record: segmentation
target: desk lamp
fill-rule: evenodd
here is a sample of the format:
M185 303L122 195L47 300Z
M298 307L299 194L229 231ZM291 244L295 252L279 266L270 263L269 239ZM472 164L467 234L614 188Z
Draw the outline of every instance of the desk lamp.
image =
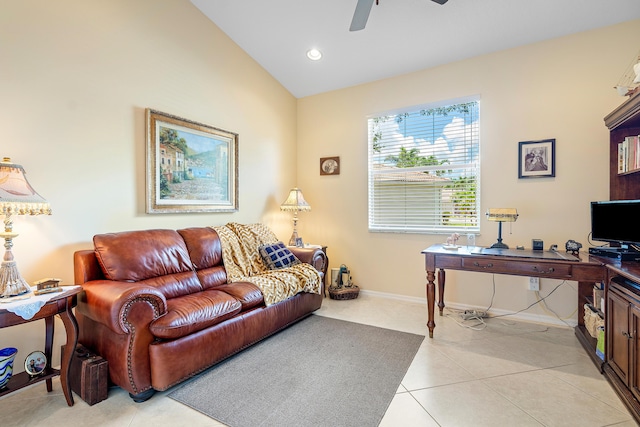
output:
M0 232L0 238L4 238L6 250L0 268L0 298L19 295L31 291L30 287L22 277L19 272L11 250L13 244L12 239L19 235L13 232L12 215L36 215L40 214L51 215L51 210L49 204L31 186L26 179L25 172L22 166L11 163L10 158L6 157L0 162L0 213L5 215L4 223L5 227L4 232Z
M498 233L498 237L497 242L493 244L490 248L509 249L508 245L502 243L502 222L515 222L519 216L515 208L489 208L486 214L488 220L490 221L499 222Z
M295 246L298 238L297 229L297 225L298 217L297 215L299 211L310 211L311 209L310 205L306 201L300 189L296 188L292 188L286 200L282 203L281 208L282 211L294 211L293 224L293 232L290 239L288 244L291 246Z

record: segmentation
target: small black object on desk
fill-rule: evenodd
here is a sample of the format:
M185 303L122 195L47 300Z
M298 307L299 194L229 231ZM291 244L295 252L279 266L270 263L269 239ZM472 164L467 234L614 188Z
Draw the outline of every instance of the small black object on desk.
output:
M540 239L532 239L532 250L537 251L543 251L544 249L543 250L544 245L542 240Z

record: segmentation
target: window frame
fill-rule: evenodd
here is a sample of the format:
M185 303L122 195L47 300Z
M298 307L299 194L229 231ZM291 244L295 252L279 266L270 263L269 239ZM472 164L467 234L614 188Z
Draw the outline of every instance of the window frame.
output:
M367 145L368 231L373 232L424 234L480 233L481 162L480 157L481 143L480 139L481 123L481 97L476 95L466 97L425 104L373 114L367 117ZM393 181L397 182L398 192L392 189L382 190L382 176L387 172L376 169L376 165L380 170L389 157L400 158L400 154L393 156L388 155L383 162L379 161L381 156L380 147L374 148L376 144L373 122L377 119L389 117L393 120L402 115L413 114L464 105L475 102L472 110L461 128L464 132L469 127L470 137L464 136L464 162L457 160L451 163L446 159L440 159L433 155L433 160L444 160L448 163L411 167L391 167L395 176L406 174L404 178L387 178L389 182ZM459 215L465 220L461 223L450 224L445 218L444 205L456 207L469 212ZM392 204L385 204L383 193L388 190L392 196L399 194L398 199L393 203L406 204L394 212ZM419 148L427 148L429 143L435 145L436 137L434 131L436 125L432 124L430 128L432 140L423 138ZM383 216L388 212L392 214L404 215L404 224L397 219L385 222ZM466 203L453 200L452 194L463 194L473 202L471 206ZM421 195L413 198L410 191L419 192L421 187L425 191L431 191L437 196ZM419 202L426 203L426 213L415 216L410 213L420 211ZM401 151L404 145L395 142L394 147ZM461 179L456 182L454 176L470 178L474 181ZM449 196L443 195L443 188L447 187ZM455 114L450 123L461 113L449 112ZM452 177L442 179L438 182L439 176ZM439 120L448 115L439 114ZM469 190L474 191L471 196L467 196ZM427 172L428 178L419 174ZM409 206L412 202L417 204L413 207ZM422 218L423 222L417 221L416 218ZM444 136L444 124L441 131ZM429 220L438 222L430 223Z

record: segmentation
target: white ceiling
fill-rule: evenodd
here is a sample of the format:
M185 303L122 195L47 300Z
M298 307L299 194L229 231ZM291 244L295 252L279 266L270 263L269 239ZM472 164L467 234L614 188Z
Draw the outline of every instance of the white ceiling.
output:
M373 5L366 28L357 32L350 32L349 28L357 0L192 0L190 1L297 98L303 97L415 71L492 52L640 18L640 0L450 0L443 6L429 0L379 0L379 5ZM314 46L324 54L322 61L312 62L306 56L306 51ZM636 52L630 52L630 60Z

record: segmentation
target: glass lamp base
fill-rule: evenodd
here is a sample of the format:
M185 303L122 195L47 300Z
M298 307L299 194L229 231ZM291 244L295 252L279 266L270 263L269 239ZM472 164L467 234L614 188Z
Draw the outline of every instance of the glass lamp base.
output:
M31 291L30 287L20 274L14 261L3 261L0 270L0 297L10 297L20 295Z
M294 230L289 241L288 245L291 246L298 246L298 242L301 241L296 230Z

